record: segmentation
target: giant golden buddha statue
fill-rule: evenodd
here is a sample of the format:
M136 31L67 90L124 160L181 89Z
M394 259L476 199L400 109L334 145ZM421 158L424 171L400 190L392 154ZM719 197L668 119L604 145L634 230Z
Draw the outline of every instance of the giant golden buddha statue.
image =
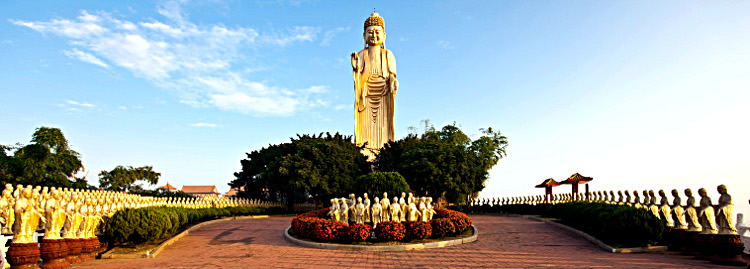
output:
M374 157L382 146L389 141L394 139L394 120L395 96L398 89L398 81L396 77L396 61L391 51L386 49L384 44L386 36L384 28L384 19L374 11L364 24L364 34L365 48L359 52L351 54L351 59L355 89L355 141L358 146L366 143L366 149L362 152L370 158Z

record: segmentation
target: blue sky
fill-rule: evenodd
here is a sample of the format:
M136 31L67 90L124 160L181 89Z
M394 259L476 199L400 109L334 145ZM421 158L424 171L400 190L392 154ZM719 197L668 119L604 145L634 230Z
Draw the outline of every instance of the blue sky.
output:
M397 58L400 89L396 98L396 137L402 137L426 118L438 127L455 121L469 134L478 134L481 127L495 127L509 138L508 157L492 170L483 197L542 194L532 187L550 176L561 181L575 172L594 177L591 190L699 188L705 186L717 201L716 184L727 184L740 211L748 211L750 132L748 117L750 111L750 3L746 1L433 1L426 3L403 1L203 1L3 1L0 5L0 86L3 104L0 108L0 144L27 143L36 126L61 127L73 148L81 153L90 183L97 185L96 173L122 165L152 165L172 185L214 184L224 192L245 153L272 143L284 142L297 133L340 132L353 135L353 86L348 55L363 48L362 23L374 8L386 19L386 46ZM568 186L555 188L556 192L570 191Z

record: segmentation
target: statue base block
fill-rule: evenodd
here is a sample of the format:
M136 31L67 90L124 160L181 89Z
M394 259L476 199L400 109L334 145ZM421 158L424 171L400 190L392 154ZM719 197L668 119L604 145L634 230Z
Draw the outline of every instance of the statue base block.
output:
M685 231L683 235L682 240L681 238L684 248L684 250L680 253L683 255L692 256L696 256L700 255L699 248L699 246L696 241L698 237L699 233L700 232L694 231Z
M99 254L100 254L106 251L108 246L108 243L104 240L101 238L97 237L98 243L99 244L96 253Z
M38 243L32 242L34 243L11 243L8 252L6 253L8 262L11 266L11 268L39 268L37 264L41 255L40 252Z
M698 234L698 235L695 241L695 244L699 253L696 256L697 259L710 260L715 253L714 244L714 237L717 235L711 234Z
M81 260L77 257L80 255L81 249L81 243L79 239L71 238L66 238L65 240L68 246L68 255L65 259L71 264L76 264L81 262Z
M713 244L716 254L711 259L712 263L723 265L738 266L746 266L747 264L742 260L741 256L744 250L744 245L741 241L739 235L733 235L724 234L720 235L714 235L714 240Z
M66 259L68 252L68 247L65 239L42 239L40 246L40 250L43 261L43 263L39 266L43 269L57 269L70 267L70 263Z
M670 242L668 246L670 251L674 251L683 252L686 248L684 240L685 236L685 230L683 229L675 229L673 227L669 233Z
M95 249L98 244L98 240L94 239L96 240L96 244L97 245L91 244L95 242L90 238L86 238L82 239L79 239L81 243L81 251L78 257L82 262L93 260L92 253L94 253Z

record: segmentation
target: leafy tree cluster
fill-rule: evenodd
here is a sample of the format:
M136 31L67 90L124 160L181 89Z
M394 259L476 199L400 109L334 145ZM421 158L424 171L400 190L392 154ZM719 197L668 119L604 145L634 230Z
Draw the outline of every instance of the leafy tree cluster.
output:
M445 197L451 202L461 203L484 188L490 169L506 155L507 138L491 128L480 129L481 136L473 140L459 129L455 123L437 130L426 120L424 134L411 134L402 139L387 143L377 156L374 163L370 163L360 152L364 147L353 144L352 137L338 134L300 135L286 143L272 145L246 154L248 159L241 160L242 170L234 174L236 178L229 185L238 189L245 187L237 196L274 201L286 201L290 207L296 201L312 197L317 203L323 203L330 197L345 197L347 193L356 192L380 193L383 189L394 190L395 194L409 189L420 196ZM372 170L389 173L370 174Z
M489 175L489 171L502 158L506 155L507 138L491 128L480 129L482 135L473 141L454 124L445 126L438 131L425 120L425 129L422 135L411 134L405 138L387 143L377 156L376 163L377 170L398 172L405 178L411 189L421 196L444 197L451 202L461 203L466 201L470 196L482 190Z
M410 190L409 186L403 176L402 176L397 172L373 172L375 173L366 174L355 178L354 187L355 192L359 194L368 193L374 198L377 194L378 198L382 193L387 192L390 196L399 195L403 192L409 192Z
M85 177L76 177L75 175L84 169L79 153L71 149L67 140L60 129L48 127L39 127L34 131L30 144L26 145L17 144L13 146L5 145L0 145L0 184L12 184L37 185L76 188L83 189L92 187L88 185Z
M155 172L152 166L135 167L129 166L125 167L120 165L109 171L101 171L99 174L99 185L102 189L112 191L127 191L131 192L144 191L141 185L135 183L138 181L144 181L150 185L153 185L157 183L161 173Z
M247 159L241 160L242 170L234 174L236 179L228 184L239 189L244 186L244 191L239 191L238 196L266 200L286 202L291 209L295 201L309 197L318 202L325 201L332 196L341 197L352 191L354 178L370 172L370 164L365 156L360 153L362 147L356 146L353 142L352 136L345 136L338 134L322 133L318 135L297 135L297 138L291 138L289 142L270 146L247 153Z

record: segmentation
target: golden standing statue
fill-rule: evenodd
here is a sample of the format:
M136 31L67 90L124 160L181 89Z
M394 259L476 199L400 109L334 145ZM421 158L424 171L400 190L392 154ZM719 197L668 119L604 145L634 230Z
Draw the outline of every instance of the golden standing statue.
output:
M365 48L357 53L351 53L351 59L355 89L355 141L357 145L367 144L363 153L370 158L374 157L382 146L389 141L394 140L395 133L394 128L394 120L395 96L398 89L398 81L396 77L396 62L392 52L386 49L384 44L386 36L384 28L384 19L374 11L364 24L364 34Z

